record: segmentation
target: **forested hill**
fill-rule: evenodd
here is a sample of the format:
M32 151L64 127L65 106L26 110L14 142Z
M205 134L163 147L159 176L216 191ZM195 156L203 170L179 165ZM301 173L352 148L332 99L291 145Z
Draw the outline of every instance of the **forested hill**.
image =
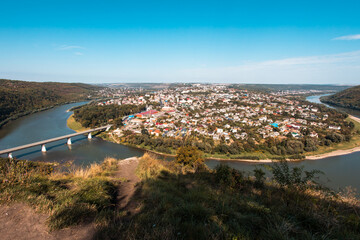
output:
M0 126L6 122L5 120L11 117L16 118L21 115L30 113L41 109L68 102L75 101L84 100L95 91L99 89L99 87L86 84L76 83L39 82L32 82L1 79L0 80Z
M339 92L333 95L322 97L321 100L322 102L332 104L334 105L357 110L360 110L360 85L354 87L352 87Z

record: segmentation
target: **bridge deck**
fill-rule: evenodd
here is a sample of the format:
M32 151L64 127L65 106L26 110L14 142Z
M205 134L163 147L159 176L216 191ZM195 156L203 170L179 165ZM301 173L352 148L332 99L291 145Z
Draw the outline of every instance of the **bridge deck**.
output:
M11 153L17 151L28 148L41 145L52 142L58 141L64 139L70 138L76 136L86 134L91 132L98 131L105 129L112 126L113 125L108 125L106 126L105 126L97 128L84 131L76 133L66 135L59 137L49 139L41 141L16 147L3 150L0 150L0 155L3 154Z

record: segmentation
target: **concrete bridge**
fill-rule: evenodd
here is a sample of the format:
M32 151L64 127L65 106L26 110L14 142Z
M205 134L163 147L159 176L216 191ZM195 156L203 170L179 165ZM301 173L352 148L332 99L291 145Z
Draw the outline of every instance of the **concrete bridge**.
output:
M46 152L46 148L45 144L52 142L58 141L63 139L67 139L67 144L70 145L72 144L71 137L74 137L80 135L88 135L88 139L92 139L92 134L90 133L97 131L101 131L105 130L108 131L112 125L108 125L106 126L100 127L84 131L66 135L59 137L49 139L24 145L16 147L3 150L0 150L0 155L4 154L8 154L8 157L12 159L13 158L12 154L13 152L41 145L41 150L42 152Z

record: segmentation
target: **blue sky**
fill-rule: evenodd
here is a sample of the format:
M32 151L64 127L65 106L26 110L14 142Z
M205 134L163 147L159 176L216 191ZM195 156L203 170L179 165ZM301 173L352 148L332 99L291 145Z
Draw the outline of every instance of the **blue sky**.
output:
M360 84L360 19L359 15L360 1L313 1L268 1L170 1L106 1L48 0L38 1L0 0L0 78L40 81L80 82L99 83L122 82L207 82L230 83L267 83Z

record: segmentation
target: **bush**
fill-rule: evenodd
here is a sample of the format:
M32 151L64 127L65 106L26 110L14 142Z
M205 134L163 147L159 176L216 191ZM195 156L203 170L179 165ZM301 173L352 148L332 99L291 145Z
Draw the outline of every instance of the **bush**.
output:
M278 163L274 163L271 167L270 165L270 171L272 172L273 176L273 180L277 183L282 187L301 187L310 186L306 184L309 182L316 184L315 179L319 177L315 176L322 173L322 172L318 170L306 171L303 170L303 167L298 167L290 168L287 162L286 161L282 161Z
M242 173L232 168L225 164L220 164L216 166L215 170L216 172L215 177L217 182L226 186L233 188L240 185L243 179L243 177Z
M202 152L197 149L196 147L190 146L183 146L178 149L176 156L176 162L182 165L183 166L189 166L195 169L196 171L198 168L202 168L204 165L204 159L202 155Z
M255 180L255 185L261 187L259 186L263 186L265 178L265 172L260 168L256 168L252 171L254 172Z

